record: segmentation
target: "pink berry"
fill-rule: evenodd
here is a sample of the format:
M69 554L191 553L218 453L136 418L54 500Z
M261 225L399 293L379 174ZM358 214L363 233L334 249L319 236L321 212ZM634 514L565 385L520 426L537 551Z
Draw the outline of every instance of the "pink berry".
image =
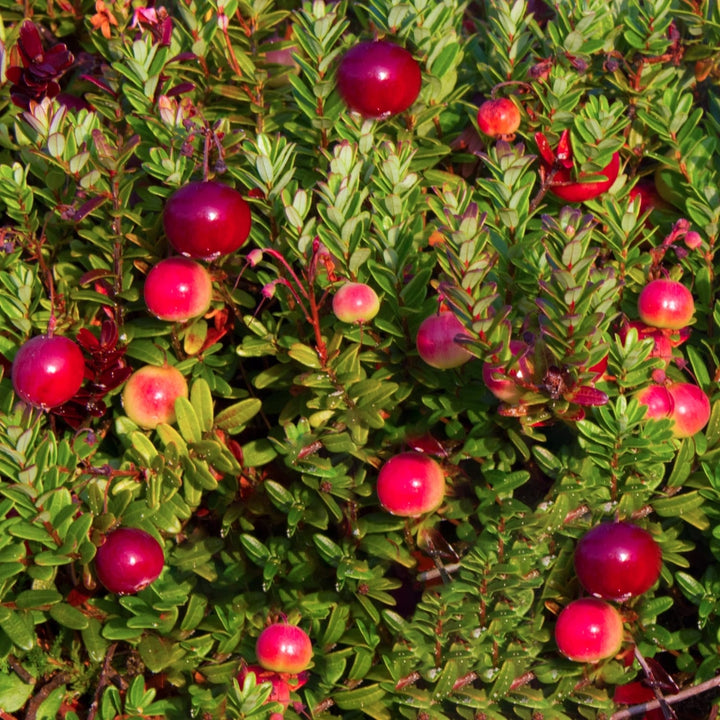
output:
M180 397L188 397L188 384L181 372L170 365L158 366L147 365L133 373L127 381L122 394L123 406L128 417L142 428L153 429L160 423L172 424L175 420L175 400Z
M469 337L465 328L452 312L444 312L426 318L419 327L416 340L417 349L420 356L427 364L439 369L448 369L461 366L472 357L471 353L462 345L456 341L459 336Z
M118 594L132 594L138 592L153 582L161 573L164 563L164 554L162 546L153 536L143 530L135 528L120 528L106 535L105 542L96 550L95 567L98 579L108 591Z
M593 595L610 600L623 601L642 594L651 588L661 575L662 555L660 547L649 532L638 526L623 522L606 522L593 527L578 542L574 556L574 564L577 576L584 588Z
M597 598L581 598L570 603L564 608L558 617L555 628L555 638L559 651L571 660L579 662L596 662L615 655L621 647L623 638L623 624L621 616L615 608L605 601Z
M686 233L684 240L686 246L691 249L696 249L702 245L702 238L700 234L696 231L691 230Z
M528 356L530 347L525 342L517 340L510 340L510 348L514 361L506 371L504 364L488 361L483 364L482 373L484 382L490 391L500 400L515 405L519 400L523 392L522 383L532 383L533 367L531 360Z
M350 109L367 118L385 118L405 111L414 103L420 91L422 78L420 67L409 51L394 43L383 40L362 42L349 49L341 59L337 73L338 92Z
M144 288L144 298L148 311L160 319L171 322L183 322L202 315L208 310L212 296L212 281L208 272L200 263L185 257L172 257L160 261L151 269L146 278Z
M478 126L481 132L493 138L513 135L518 130L521 120L520 112L515 104L508 98L499 98L485 101L479 108L477 114Z
M334 314L340 321L350 323L364 323L369 321L377 315L380 306L378 296L372 287L364 283L348 282L339 288L333 297L332 305Z
M66 403L78 392L84 379L85 365L83 355L78 345L67 337L40 335L25 342L16 353L12 366L11 376L14 389L17 395L28 404L43 409L49 409Z
M297 626L284 622L272 624L263 630L256 641L256 653L258 662L264 669L284 673L298 673L306 669L311 661L313 651L310 639L306 632Z
M247 239L251 226L251 216L250 207L237 190L214 181L188 183L174 192L166 202L163 214L163 225L170 244L182 255L199 259L212 259L238 250Z
M394 456L384 463L379 472L377 483L377 492L380 503L390 513L405 517L416 517L436 509L442 503L445 493L445 478L442 468L435 460L418 452L408 451Z
M673 435L678 438L684 438L691 437L702 430L709 420L711 409L709 399L702 389L692 383L679 382L668 385L668 390L672 398L673 406L670 417L673 421Z
M641 320L647 325L658 328L679 330L689 324L693 318L695 308L692 294L682 283L668 279L657 279L648 283L641 292L638 298L638 312Z

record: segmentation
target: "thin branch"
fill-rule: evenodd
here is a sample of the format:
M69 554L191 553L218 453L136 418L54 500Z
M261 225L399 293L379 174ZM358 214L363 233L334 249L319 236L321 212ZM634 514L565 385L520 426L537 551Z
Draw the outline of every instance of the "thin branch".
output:
M720 675L709 680L681 691L673 695L668 695L664 698L667 704L673 704L681 702L689 698L707 691L713 688L720 686ZM634 716L638 716L661 707L660 703L656 700L645 703L639 704L613 714L609 720L626 720Z

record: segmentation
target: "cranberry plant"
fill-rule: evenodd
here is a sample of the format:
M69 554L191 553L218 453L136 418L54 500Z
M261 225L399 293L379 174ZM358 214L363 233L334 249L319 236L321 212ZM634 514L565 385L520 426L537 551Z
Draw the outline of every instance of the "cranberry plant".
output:
M678 0L530 1L181 0L166 4L93 0L46 3L0 0L0 368L0 719L228 718L589 719L716 717L719 636L720 402L715 250L720 212L720 13L716 3ZM641 585L593 598L598 569L574 551L591 530L627 527ZM55 338L78 360L61 383L50 355L30 352ZM628 575L603 555L603 577Z

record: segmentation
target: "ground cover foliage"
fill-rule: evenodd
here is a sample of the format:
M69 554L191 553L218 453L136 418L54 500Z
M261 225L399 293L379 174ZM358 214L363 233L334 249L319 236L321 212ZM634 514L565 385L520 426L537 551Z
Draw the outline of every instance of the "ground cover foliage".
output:
M713 679L720 668L719 633L720 406L716 283L720 156L720 12L715 2L675 0L593 0L554 3L366 0L326 2L180 0L152 7L138 2L0 0L3 49L0 137L0 357L0 714L1 718L265 718L282 710L252 673L235 680L243 665L255 663L255 640L269 622L284 618L308 631L314 647L313 665L285 711L286 718L611 718L618 687L645 678L634 645L666 695ZM242 249L208 264L215 284L211 308L202 318L175 325L151 317L143 302L143 282L151 266L170 253L160 221L165 200L177 187L205 176L238 188L251 204L253 229ZM618 517L648 528L663 550L663 574L653 590L618 606L626 626L622 653L595 665L562 658L552 637L555 617L582 593L571 563L576 542L593 524ZM377 36L409 48L423 70L422 91L410 110L388 119L368 120L348 112L335 87L335 72L345 49ZM85 384L74 400L47 413L28 407L14 395L9 368L20 344L49 328L80 343L87 364ZM378 504L374 483L385 460L408 448L431 454L443 467L449 488L440 508L419 520L392 516ZM144 528L162 542L166 563L159 579L136 595L114 596L95 581L93 559L105 533L118 525ZM697 311L687 339L662 358L635 327L638 294L651 278L666 276L691 288ZM176 401L177 423L145 431L126 417L120 395L130 370L168 362L188 378L190 398ZM661 377L698 383L713 403L709 422L699 434L677 440L668 420L648 420L635 394ZM620 172L609 193L568 204L548 191L554 169L540 146L557 147L567 129L576 168L596 173L619 152ZM418 326L443 303L465 326L473 359L455 370L425 365L414 347ZM512 363L510 340L527 342L534 371L511 403L499 403L483 382L482 362ZM331 312L331 295L346 278L369 284L380 294L380 314L364 326L342 323ZM476 108L491 95L513 98L522 121L514 138L494 139L477 134ZM677 706L683 718L711 717L712 691ZM644 206L631 189L651 181L666 201ZM25 19L38 29L29 54L22 58L17 46Z

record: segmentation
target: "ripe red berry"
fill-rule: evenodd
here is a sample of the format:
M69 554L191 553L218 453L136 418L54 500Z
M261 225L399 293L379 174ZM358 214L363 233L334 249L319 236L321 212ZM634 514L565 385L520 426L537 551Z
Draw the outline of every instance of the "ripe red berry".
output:
M673 405L670 417L673 422L673 435L678 438L685 438L690 437L701 431L709 421L711 410L709 399L702 389L691 383L679 382L668 385L668 390L671 396Z
M349 108L367 118L384 118L403 112L414 103L420 91L422 78L420 67L409 51L398 45L384 40L362 42L349 49L341 59L337 72L338 91Z
M120 528L106 535L105 541L97 550L95 560L96 573L99 580L108 591L118 594L130 594L138 592L154 581L161 573L164 563L164 554L162 546L154 537L145 531L137 528Z
M647 406L647 417L654 419L670 418L673 422L672 427L673 435L677 438L684 438L691 437L704 428L709 420L711 409L709 399L702 389L691 383L677 382L664 385L651 385L638 392L636 396L639 402Z
M263 630L256 641L256 653L259 664L267 670L284 673L298 673L306 669L310 663L313 653L311 641L307 633L297 626L284 622L272 624Z
M339 320L349 323L363 323L367 322L376 316L379 310L379 299L373 288L363 283L347 282L339 288L333 297L332 305L334 313Z
M643 405L647 407L646 414L646 418L658 420L665 418L669 418L673 408L673 400L667 388L663 385L653 384L639 391L636 395L637 400Z
M521 117L517 107L509 98L499 98L485 101L479 108L477 114L478 126L481 132L491 137L500 137L512 135L516 132L520 125Z
M149 312L159 319L171 322L183 322L202 315L208 310L212 296L212 281L207 270L200 263L185 257L172 257L160 261L152 267L146 278L144 286L144 299Z
M484 382L490 391L500 400L512 404L518 403L523 391L522 382L528 383L532 381L533 369L532 361L528 356L529 346L525 342L517 340L510 340L510 350L515 360L507 371L503 364L488 361L483 364L482 373Z
M459 336L469 337L464 327L452 312L444 312L426 318L419 327L416 339L416 344L419 355L427 364L439 369L447 369L461 366L472 357L471 353L462 345L455 340Z
M574 556L575 571L583 587L591 594L608 600L624 601L648 591L659 578L662 565L661 549L650 533L641 527L626 522L606 522L593 527L578 541Z
M638 312L641 320L647 325L658 328L678 330L683 328L690 323L694 315L694 302L692 294L682 283L667 279L657 279L648 283L641 292L638 298Z
M554 632L557 645L561 653L571 660L579 662L596 662L614 655L620 650L623 638L623 624L621 616L615 608L605 601L597 598L581 598L568 604L558 616Z
M148 429L154 429L160 423L172 424L175 420L175 400L179 397L188 397L188 384L181 372L170 365L158 366L148 365L134 372L126 382L122 395L123 406L128 417L139 426Z
M571 169L561 167L554 176L549 186L550 192L559 198L568 202L580 202L594 198L606 192L613 184L618 176L620 165L620 157L616 151L609 162L600 172L587 174L581 173L578 180L574 181Z
M434 510L442 503L445 493L445 478L442 468L435 460L418 452L410 451L393 456L380 469L377 482L377 492L380 503L390 513L405 517L416 517Z
M68 401L77 393L84 379L85 365L82 353L78 345L67 337L41 335L30 339L21 346L15 356L12 366L11 376L14 389L17 395L27 403L38 408L47 409L61 405Z
M163 214L163 224L169 242L181 255L201 259L212 259L236 251L243 245L249 234L251 226L251 208L236 189L213 181L189 183L175 191L166 202Z

